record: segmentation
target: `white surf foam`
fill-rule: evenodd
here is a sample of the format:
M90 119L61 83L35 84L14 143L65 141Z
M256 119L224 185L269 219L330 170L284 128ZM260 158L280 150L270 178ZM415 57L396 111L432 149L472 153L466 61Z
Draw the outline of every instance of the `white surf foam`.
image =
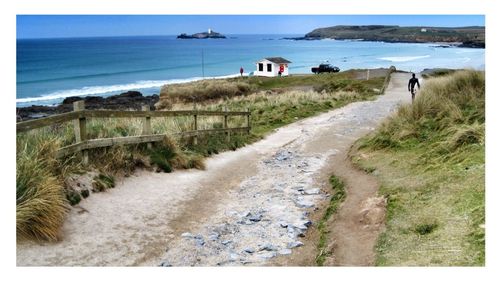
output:
M430 57L430 55L426 55L422 56L410 56L392 57L384 57L378 59L383 60L394 62L404 62L416 60Z
M123 91L135 90L159 87L168 84L186 83L206 79L219 79L237 77L241 74L230 74L232 75L209 77L195 77L183 79L159 80L138 81L133 83L101 86L91 86L78 89L71 89L58 91L37 97L29 97L16 99L16 103L24 103L46 101L59 99L63 99L68 97L77 96L104 95L108 93ZM242 75L246 76L249 74L245 73Z

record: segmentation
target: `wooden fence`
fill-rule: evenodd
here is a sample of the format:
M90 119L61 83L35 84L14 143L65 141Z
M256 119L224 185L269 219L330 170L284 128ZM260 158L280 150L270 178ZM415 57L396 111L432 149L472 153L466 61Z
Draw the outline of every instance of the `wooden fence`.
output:
M194 144L197 144L197 137L201 134L207 134L217 132L225 132L227 141L230 141L231 132L245 131L249 133L251 128L250 123L250 111L227 111L227 107L224 111L206 111L192 110L170 111L150 111L149 106L143 106L141 111L92 110L85 110L84 101L77 101L73 103L74 109L72 112L65 113L28 121L18 122L16 127L17 133L23 132L64 122L73 121L76 143L59 149L56 153L57 157L63 157L67 155L82 152L84 163L88 163L88 149L107 147L117 145L148 143L148 148L151 148L153 142L161 141L168 134L152 134L151 125L151 118L160 117L193 116L194 130L175 133L175 135L182 136L190 136L194 137ZM131 136L95 139L87 139L86 124L88 118L143 118L143 125L142 134L137 136ZM219 116L223 117L223 128L203 129L203 130L198 129L198 116ZM228 116L246 116L246 127L228 128Z

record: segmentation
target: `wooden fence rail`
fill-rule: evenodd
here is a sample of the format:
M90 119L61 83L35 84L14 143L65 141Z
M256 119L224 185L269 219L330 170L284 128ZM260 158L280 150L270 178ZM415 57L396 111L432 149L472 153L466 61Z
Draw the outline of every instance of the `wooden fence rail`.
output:
M226 141L230 141L230 132L246 131L248 134L251 128L250 123L250 111L227 111L226 107L224 111L203 111L193 110L171 111L150 111L148 106L143 107L141 111L90 110L85 110L84 101L77 101L73 103L74 107L74 111L29 121L18 122L16 127L17 133L25 132L34 129L48 126L73 120L76 143L59 149L56 153L56 157L63 157L75 153L82 152L83 163L88 163L88 150L95 148L108 147L116 145L121 145L147 143L148 148L152 148L152 143L161 141L168 134L152 134L151 123L151 118L161 117L194 116L194 130L182 132L174 133L174 135L189 137L194 137L194 144L197 144L197 137L201 134L208 134L216 132L224 132L226 135ZM87 139L86 122L88 118L143 118L143 127L142 134L138 136L131 136L95 139ZM224 118L223 123L223 128L204 129L198 130L198 116L220 116ZM246 116L246 127L228 128L228 116Z

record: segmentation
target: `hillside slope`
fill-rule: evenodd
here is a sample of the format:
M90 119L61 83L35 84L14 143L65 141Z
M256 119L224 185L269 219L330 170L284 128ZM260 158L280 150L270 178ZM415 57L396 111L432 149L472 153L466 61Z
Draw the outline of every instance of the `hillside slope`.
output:
M452 28L442 27L404 27L388 25L374 25L358 26L340 25L331 27L318 28L306 34L303 39L308 40L319 39L323 39L327 38L340 40L349 39L369 41L400 42L416 43L435 42L444 42L451 43L460 42L462 47L468 47L485 48L485 28L477 26Z

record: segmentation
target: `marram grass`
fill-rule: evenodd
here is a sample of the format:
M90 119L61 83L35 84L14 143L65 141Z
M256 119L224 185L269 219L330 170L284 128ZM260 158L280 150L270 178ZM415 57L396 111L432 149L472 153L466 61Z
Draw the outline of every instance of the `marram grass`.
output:
M413 104L401 106L397 112L383 123L376 132L358 141L360 151L353 153L353 160L361 166L375 172L381 183L380 193L388 198L386 229L379 238L376 248L376 265L433 266L480 266L485 264L485 103L485 83L484 72L476 71L457 71L450 75L430 79L426 81L421 92Z

